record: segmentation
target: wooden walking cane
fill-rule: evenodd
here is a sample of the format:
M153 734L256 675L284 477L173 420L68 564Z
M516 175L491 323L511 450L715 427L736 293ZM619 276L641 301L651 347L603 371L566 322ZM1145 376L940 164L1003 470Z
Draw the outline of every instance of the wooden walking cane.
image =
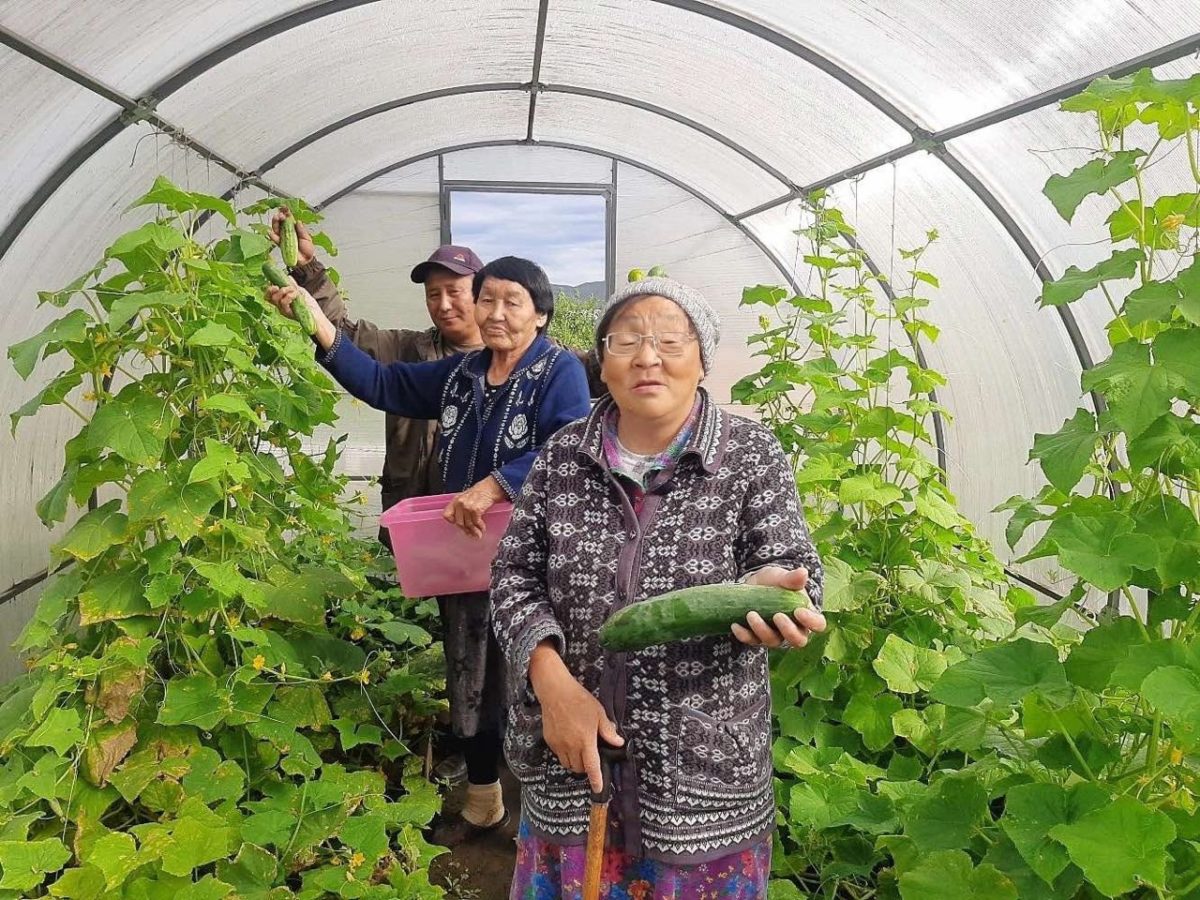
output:
M602 779L602 790L598 793L592 792L586 851L585 873L582 900L600 900L601 878L607 828L608 808L612 793L612 763L625 760L625 748L616 748L603 745L599 749Z

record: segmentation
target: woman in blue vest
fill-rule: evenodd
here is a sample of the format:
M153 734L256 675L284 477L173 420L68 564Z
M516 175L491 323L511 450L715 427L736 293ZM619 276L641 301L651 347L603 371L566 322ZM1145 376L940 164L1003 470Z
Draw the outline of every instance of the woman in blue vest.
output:
M516 498L541 445L562 426L589 413L589 392L585 370L575 355L552 344L544 335L554 311L554 295L545 272L534 263L517 257L502 257L485 266L474 277L475 314L485 348L431 362L381 364L357 348L330 323L308 292L293 287L267 288L267 299L291 317L293 302L306 302L316 320L320 362L349 393L376 408L410 418L440 420L439 453L443 482L456 496L444 511L445 518L472 535L483 535L483 515L494 503ZM507 820L499 780L503 694L503 660L490 627L490 606L486 593L438 598L443 624L452 727L463 740L468 772L467 800L460 820L445 822L436 835L440 844L451 845L503 826Z

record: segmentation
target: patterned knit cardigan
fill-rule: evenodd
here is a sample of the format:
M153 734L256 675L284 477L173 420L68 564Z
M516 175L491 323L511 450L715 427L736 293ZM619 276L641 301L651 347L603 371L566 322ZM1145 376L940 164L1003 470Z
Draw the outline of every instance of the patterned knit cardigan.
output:
M610 613L628 604L679 588L734 581L766 565L809 568L809 597L820 604L823 572L800 511L791 467L776 439L764 427L720 410L701 389L702 410L690 442L674 469L658 473L650 483L639 516L607 464L602 447L603 422L612 398L601 400L588 418L568 425L544 446L521 493L492 571L492 624L508 662L510 698L505 749L510 768L521 782L524 813L535 833L560 845L585 842L590 794L585 777L564 770L542 739L540 710L528 685L529 656L540 640L555 640L572 674L603 703L626 740L630 757L614 780L626 851L675 864L696 864L739 850L765 837L774 825L767 651L740 644L730 637L692 639L630 653L608 653L599 646L596 631Z

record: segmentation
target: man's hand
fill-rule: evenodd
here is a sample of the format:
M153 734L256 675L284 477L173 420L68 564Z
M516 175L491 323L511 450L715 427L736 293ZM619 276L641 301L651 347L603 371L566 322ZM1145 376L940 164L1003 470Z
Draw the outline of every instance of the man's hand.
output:
M737 640L747 645L777 648L786 645L795 648L803 648L807 643L812 632L823 632L826 628L826 618L817 610L804 607L796 609L791 618L785 613L777 613L769 624L756 611L747 614L746 625L736 624L731 625L732 633ZM802 591L808 582L808 570L803 568L791 570L776 566L770 566L756 572L745 581L751 584L778 587L794 591Z
M597 699L574 678L551 642L544 642L535 649L530 661L530 682L542 708L543 738L562 766L569 771L587 774L593 792L598 793L603 789L599 740L615 747L623 746L625 742Z
M311 236L305 225L297 219L295 224L298 241L298 266L309 263L315 258L316 248ZM280 207L272 216L270 228L270 238L278 246L281 240L280 236L284 220L290 211L285 207Z
M490 475L456 496L443 510L443 518L455 525L472 537L481 538L485 531L484 514L492 505L508 498L494 477Z
M264 292L265 298L284 315L289 318L295 319L293 303L302 302L307 304L317 325L317 331L313 338L323 350L328 350L336 337L336 330L310 293L297 285L294 279L289 277L290 285L286 287L267 286Z

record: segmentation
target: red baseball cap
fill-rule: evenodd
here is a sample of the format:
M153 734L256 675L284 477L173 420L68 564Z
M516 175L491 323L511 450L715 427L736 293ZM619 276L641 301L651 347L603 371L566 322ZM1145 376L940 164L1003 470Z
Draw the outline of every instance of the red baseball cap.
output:
M459 275L474 275L484 266L483 262L470 248L452 245L444 245L437 248L427 260L415 266L411 272L411 280L415 283L424 283L428 277L432 268L441 267Z

